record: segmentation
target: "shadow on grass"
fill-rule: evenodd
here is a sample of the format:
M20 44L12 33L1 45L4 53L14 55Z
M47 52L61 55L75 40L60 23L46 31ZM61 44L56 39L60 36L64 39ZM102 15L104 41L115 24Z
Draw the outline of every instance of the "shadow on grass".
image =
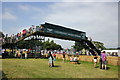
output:
M109 68L111 67L107 67L107 70L111 69Z
M94 67L97 68L99 68L99 66Z
M109 67L108 66L106 70L109 70L111 68ZM105 67L102 69L105 70Z
M8 80L7 76L6 78L7 73L6 75L2 70L2 79L0 80Z
M109 68L111 67L107 67L107 70L111 69ZM96 66L95 68L99 68L99 67L100 66ZM103 70L105 70L105 68L104 66ZM101 69L103 68L101 68L99 69Z
M80 64L82 63L77 63Z
M53 66L56 67L60 67L62 66L56 65Z

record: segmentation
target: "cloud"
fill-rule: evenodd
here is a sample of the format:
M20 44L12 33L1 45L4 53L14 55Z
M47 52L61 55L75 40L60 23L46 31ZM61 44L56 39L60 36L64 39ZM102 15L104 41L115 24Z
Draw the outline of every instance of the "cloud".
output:
M86 35L89 36L93 38L93 40L102 42L104 43L106 47L117 47L118 43L118 7L117 3L98 2L61 2L59 3L55 2L57 3L52 3L47 5L44 2L41 6L28 4L24 5L20 4L16 9L18 10L22 10L16 15L18 16L24 12L25 10L26 12L26 16L22 15L19 19L22 17L22 19L25 17L29 17L25 19L27 22L24 23L24 25L29 24L40 23L41 21L46 22L44 21L49 22L55 24L61 25L70 28L75 29L80 31L84 31L88 34ZM70 48L73 44L74 42L65 41L61 41L57 39L55 39L55 42L62 45L65 48ZM14 16L13 13L9 8L8 10L4 11L4 16L5 14L10 16L10 15ZM18 32L24 27L20 27L22 28L15 28ZM13 20L16 20L14 19L18 17L13 17ZM11 33L13 29L9 32L10 33ZM13 26L19 26L17 25L19 24L15 25ZM45 5L43 8L44 3ZM22 24L19 25L23 25L23 22ZM13 33L15 31L14 29ZM29 18L29 21L28 19Z
M118 2L120 0L3 0L3 2Z
M0 1L0 31L2 31L2 3Z
M30 5L18 5L18 8L24 11L28 11L35 12L33 11L40 12L41 10L41 8Z
M85 31L87 34L87 36L91 36L93 39L94 40L100 41L104 43L106 47L117 47L118 41L118 17L118 13L117 8L118 10L117 3L104 3L106 2L98 3L94 3L96 2L90 3L73 3L75 2L71 3L67 2L69 3L55 3L55 4L50 6L52 12L47 15L44 20L49 22L52 23L60 25L66 26L73 29ZM113 42L114 40L114 44Z
M10 8L3 8L2 17L3 20L17 20L17 16L15 16L14 11ZM4 6L3 5L3 7L4 7Z
M29 11L30 9L28 6L24 5L19 5L18 8L24 11Z
M4 12L2 16L2 19L5 20L16 20L17 18L17 17L9 12Z
M33 15L31 16L30 17L30 18L36 20L36 19L39 20L44 16L45 16L45 10L43 13L43 9L41 7L29 5L18 5L18 9L23 10L20 12L24 12L25 11L27 13Z
M62 0L62 2L118 2L120 0Z

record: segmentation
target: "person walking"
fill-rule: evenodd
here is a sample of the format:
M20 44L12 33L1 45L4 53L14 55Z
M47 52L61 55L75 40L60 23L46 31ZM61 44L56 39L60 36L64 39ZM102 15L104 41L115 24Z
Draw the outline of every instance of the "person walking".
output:
M52 55L50 51L49 53L49 67L54 67L54 65L53 60L54 60Z
M101 55L102 59L102 70L105 66L105 70L107 70L107 61L106 52L104 50Z
M97 59L98 58L95 53L94 58L94 66L96 69Z
M63 61L65 64L65 52L63 52Z
M100 64L100 69L102 69L102 55L101 53L99 63L100 63L99 66Z
M24 51L20 50L20 58L22 59L23 52Z
M25 50L25 59L27 59L28 53L29 52Z

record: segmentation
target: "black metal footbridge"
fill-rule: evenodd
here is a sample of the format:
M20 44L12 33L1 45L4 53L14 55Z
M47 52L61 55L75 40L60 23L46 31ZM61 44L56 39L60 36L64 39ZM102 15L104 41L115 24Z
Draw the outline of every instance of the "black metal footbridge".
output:
M92 54L93 56L96 52L99 56L101 52L95 47L93 43L89 40L88 39L86 35L86 32L76 30L68 28L61 26L48 23L44 23L46 24L41 24L40 26L36 26L36 30L34 32L26 34L25 36L17 40L15 40L11 43L17 43L22 40L24 40L24 39L29 37L32 36L39 36L50 37L62 39L66 40L70 40L78 42L84 46L85 47L87 47ZM4 44L6 44L5 42Z

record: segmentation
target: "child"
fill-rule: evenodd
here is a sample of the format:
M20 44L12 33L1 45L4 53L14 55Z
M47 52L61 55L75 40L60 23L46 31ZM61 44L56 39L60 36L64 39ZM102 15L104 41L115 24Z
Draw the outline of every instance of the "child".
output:
M54 61L56 61L56 54L54 53L53 57L54 55Z

